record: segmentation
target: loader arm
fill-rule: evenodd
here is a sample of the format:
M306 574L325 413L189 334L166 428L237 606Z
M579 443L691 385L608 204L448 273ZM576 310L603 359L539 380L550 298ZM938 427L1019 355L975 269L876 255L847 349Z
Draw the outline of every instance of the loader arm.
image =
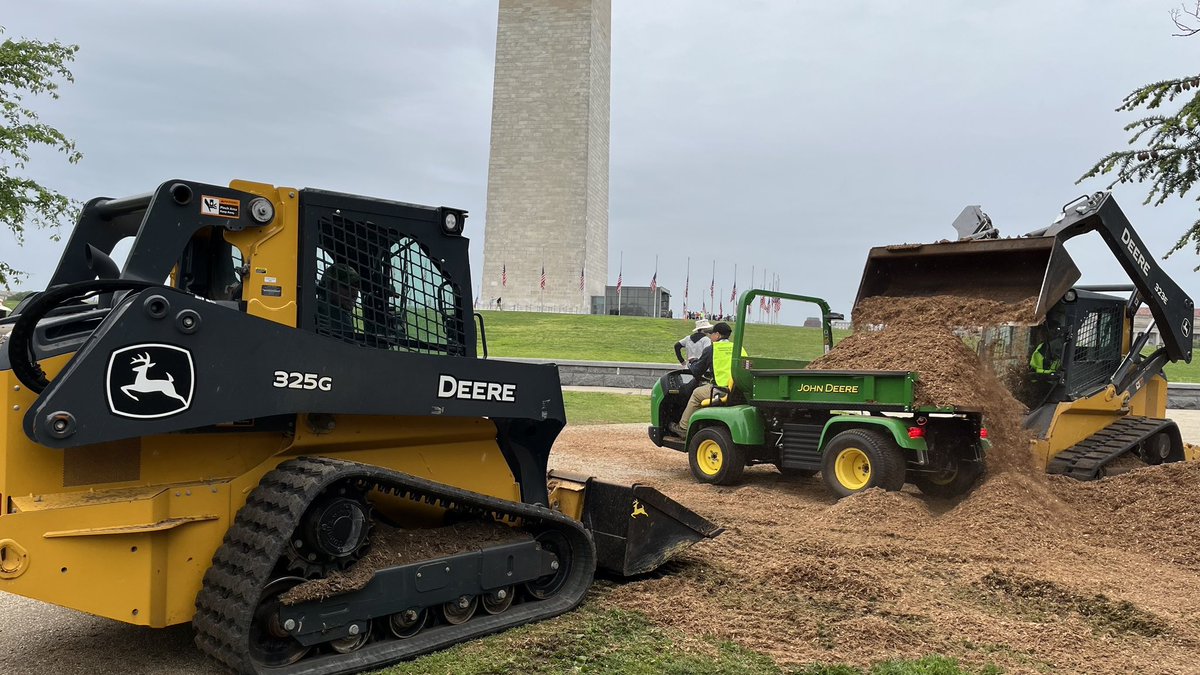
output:
M1133 283L1141 300L1147 304L1163 339L1165 358L1148 357L1143 364L1148 367L1139 369L1138 376L1153 375L1149 370L1159 370L1166 361L1192 361L1192 327L1194 311L1193 301L1159 266L1111 194L1107 192L1099 192L1071 203L1065 207L1062 217L1049 227L1027 234L1031 237L1055 237L1061 242L1097 230Z

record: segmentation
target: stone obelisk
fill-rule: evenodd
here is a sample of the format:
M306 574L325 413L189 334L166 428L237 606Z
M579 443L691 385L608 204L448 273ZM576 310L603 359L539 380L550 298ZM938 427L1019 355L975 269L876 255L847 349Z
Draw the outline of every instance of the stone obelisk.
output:
M503 308L587 313L593 296L603 296L607 277L611 0L500 0L498 25L485 234L483 282L479 296L483 305L502 296Z

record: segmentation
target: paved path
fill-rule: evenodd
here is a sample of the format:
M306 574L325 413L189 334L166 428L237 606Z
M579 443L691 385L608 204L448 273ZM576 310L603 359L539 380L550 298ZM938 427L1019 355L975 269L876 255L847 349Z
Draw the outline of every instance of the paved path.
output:
M6 594L0 592L0 674L13 675L228 675L226 671L207 661L193 646L190 625L160 630L137 627Z
M1200 410L1184 410L1172 409L1168 411L1167 417L1174 420L1180 428L1181 434L1184 441L1191 444L1200 445Z

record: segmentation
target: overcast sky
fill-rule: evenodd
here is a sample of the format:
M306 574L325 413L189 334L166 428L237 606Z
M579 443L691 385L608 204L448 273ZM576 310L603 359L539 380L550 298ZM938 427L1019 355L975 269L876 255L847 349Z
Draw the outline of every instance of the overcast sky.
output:
M965 204L981 204L1004 234L1016 235L1049 224L1064 203L1107 182L1073 183L1102 154L1125 145L1128 116L1113 112L1125 94L1141 83L1195 73L1200 39L1172 37L1169 0L1022 0L969 3L960 0L796 2L738 0L613 0L609 280L615 284L621 252L626 285L648 285L658 255L658 282L673 292L678 313L689 255L693 308L717 265L716 285L728 298L736 263L739 291L748 287L751 267L780 274L783 290L827 297L836 311L850 311L869 246L950 238L950 224ZM73 167L54 154L38 153L27 173L76 199L141 194L174 177L224 184L234 177L299 187L318 187L419 203L467 208L476 289L481 272L497 5L496 0L208 2L39 0L8 3L0 21L8 35L79 44L74 77L58 101L34 101L44 120L76 139L85 159ZM1115 194L1154 254L1162 256L1198 214L1190 198L1156 208L1142 206L1143 186L1122 186ZM0 255L33 273L23 287L42 287L54 269L59 246L36 232L20 254L8 234L0 232ZM1126 281L1097 234L1069 245L1089 284ZM1185 250L1164 264L1186 292L1197 296L1196 254Z

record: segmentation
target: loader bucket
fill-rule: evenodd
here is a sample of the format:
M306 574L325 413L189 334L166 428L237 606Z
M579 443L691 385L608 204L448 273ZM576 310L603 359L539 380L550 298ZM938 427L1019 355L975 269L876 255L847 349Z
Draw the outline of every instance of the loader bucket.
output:
M568 491L582 494L582 511L578 519L592 533L597 552L597 567L621 576L631 576L652 571L679 552L704 539L717 537L724 530L651 487L639 484L625 486L565 472L551 472L549 477L557 493ZM558 501L552 492L552 501Z
M1014 302L1036 296L1035 321L1040 322L1048 311L1080 277L1080 272L1060 241L1054 237L1031 237L875 247L870 250L855 305L868 297L883 296L899 297L912 296L953 295Z

